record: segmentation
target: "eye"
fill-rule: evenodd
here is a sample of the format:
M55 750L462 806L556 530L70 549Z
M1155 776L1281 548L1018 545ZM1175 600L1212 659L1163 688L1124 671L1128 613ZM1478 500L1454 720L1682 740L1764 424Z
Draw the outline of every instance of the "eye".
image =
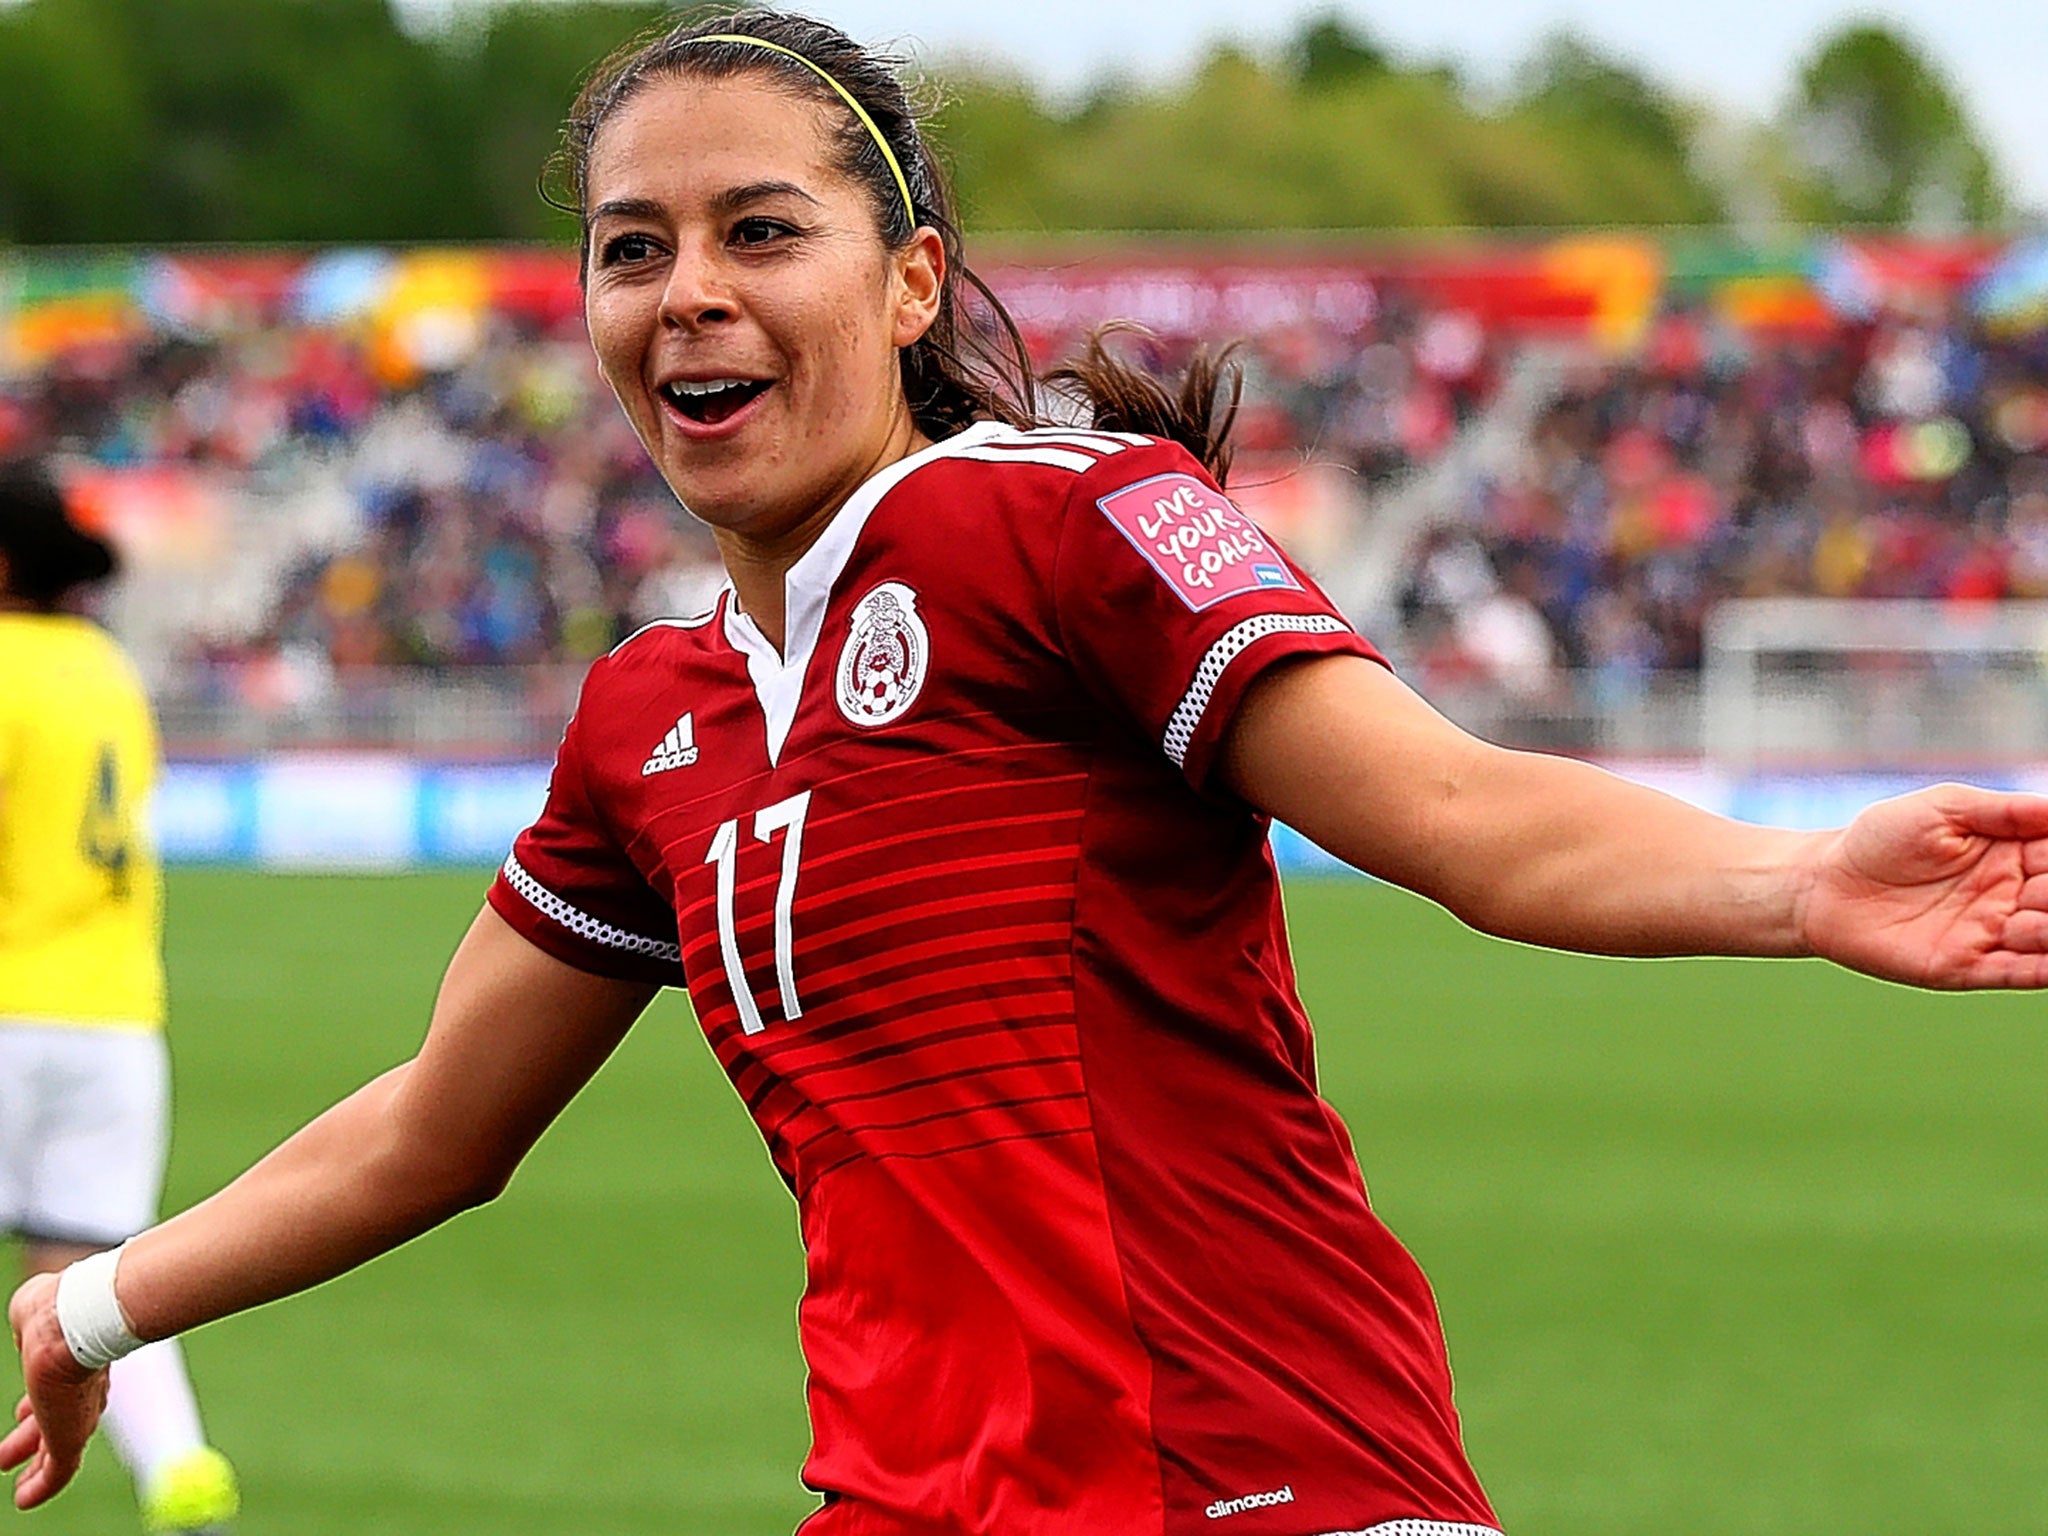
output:
M732 230L730 238L732 244L744 247L759 247L796 234L796 230L790 225L779 220L761 216L751 216L737 221Z
M651 259L658 248L652 237L643 233L624 233L605 241L599 251L599 265L606 267L638 263Z

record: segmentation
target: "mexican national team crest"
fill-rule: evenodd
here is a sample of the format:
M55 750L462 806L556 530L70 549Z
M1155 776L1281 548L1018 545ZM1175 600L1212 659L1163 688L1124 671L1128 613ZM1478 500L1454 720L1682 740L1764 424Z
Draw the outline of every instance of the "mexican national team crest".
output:
M836 676L838 705L845 718L857 727L872 728L892 723L910 709L919 695L929 667L929 635L916 610L916 594L904 584L891 581L877 586L861 599L853 613L850 633L840 654Z

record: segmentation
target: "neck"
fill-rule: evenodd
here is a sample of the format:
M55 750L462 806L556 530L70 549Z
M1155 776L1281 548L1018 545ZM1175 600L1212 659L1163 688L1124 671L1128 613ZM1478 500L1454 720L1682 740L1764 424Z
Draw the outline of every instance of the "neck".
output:
M905 410L893 425L881 450L856 468L808 514L773 532L713 528L714 537L741 609L780 653L786 642L786 580L789 570L817 541L855 492L878 472L931 444Z

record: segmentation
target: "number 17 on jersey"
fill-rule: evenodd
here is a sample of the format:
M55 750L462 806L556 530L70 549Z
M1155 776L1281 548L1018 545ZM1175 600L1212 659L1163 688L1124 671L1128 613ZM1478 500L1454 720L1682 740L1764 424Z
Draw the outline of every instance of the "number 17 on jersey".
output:
M778 831L785 835L774 906L775 959L782 1011L786 1020L795 1021L803 1015L794 974L793 908L802 852L803 833L812 795L806 791L755 813L751 833L758 842L771 842ZM717 918L722 961L745 1035L761 1034L765 1026L743 966L738 942L736 908L737 858L742 817L720 825L703 862L717 865Z

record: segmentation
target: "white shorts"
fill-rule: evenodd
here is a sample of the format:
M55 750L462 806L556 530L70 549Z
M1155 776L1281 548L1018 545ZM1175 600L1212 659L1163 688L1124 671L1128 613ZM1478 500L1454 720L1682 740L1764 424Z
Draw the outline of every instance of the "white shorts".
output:
M36 1240L105 1247L122 1242L155 1222L167 1154L170 1061L162 1033L68 1028L0 1018L0 1228Z

